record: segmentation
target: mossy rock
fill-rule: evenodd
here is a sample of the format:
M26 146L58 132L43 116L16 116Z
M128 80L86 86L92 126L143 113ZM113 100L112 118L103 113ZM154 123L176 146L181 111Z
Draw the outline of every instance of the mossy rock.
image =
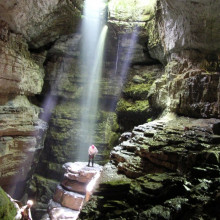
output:
M59 130L65 130L69 129L73 127L73 120L68 119L52 118L51 121L51 123L49 123L55 127L59 128Z
M14 204L12 203L7 195L1 187L0 188L0 219L3 220L13 220L15 217L17 213L17 211Z
M119 113L120 112L134 113L132 114L144 113L142 112L146 113L148 112L149 104L147 100L142 100L144 101L139 100L134 102L130 101L126 101L125 99L120 99L120 100L117 105L116 111Z
M111 148L117 145L119 141L120 135L122 134L113 132L112 133L109 140L109 147Z
M31 181L29 185L29 195L33 197L38 198L37 201L43 203L48 203L50 199L53 195L58 184L60 180L56 180L43 177L44 176L36 175L37 174L33 175Z
M151 85L142 83L141 84L137 84L131 83L127 85L123 91L123 93L124 97L128 99L130 98L134 100L146 100L147 98L148 93L150 89Z
M139 100L134 102L130 101L126 101L125 99L120 99L120 101L118 102L116 110L118 118L118 123L126 130L132 129L135 126L141 124L146 123L147 119L152 117L152 115L151 111L149 107L149 104L147 100Z
M53 118L71 119L78 119L80 117L82 109L80 106L75 103L73 105L73 102L65 102L57 105L53 111Z

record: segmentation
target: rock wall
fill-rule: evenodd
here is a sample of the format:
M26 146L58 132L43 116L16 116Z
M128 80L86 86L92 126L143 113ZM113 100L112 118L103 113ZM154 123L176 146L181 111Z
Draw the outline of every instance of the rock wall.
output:
M45 59L45 54L33 55L32 56L28 50L28 45L22 36L10 32L6 23L1 21L1 36L0 43L1 47L0 54L1 59L0 80L1 95L0 97L1 127L0 132L1 140L0 163L1 161L0 170L1 186L12 195L18 197L23 193L24 187L27 180L30 176L31 167L34 167L37 163L39 151L43 148L44 133L47 127L45 123L39 119L40 108L34 105L28 100L28 96L40 93L43 85L43 78L44 76L43 63Z
M150 105L155 106L155 109L160 108L175 112L179 114L191 117L201 117L205 118L214 117L219 118L219 109L220 105L219 100L219 57L219 30L217 13L215 9L219 6L219 2L209 1L199 1L187 2L164 0L157 3L156 17L157 35L153 35L152 39L159 37L158 45L162 46L163 50L162 53L166 59L166 66L164 75L156 80L149 95L149 99ZM157 57L162 63L163 61L158 55ZM156 57L151 52L152 57Z
M216 132L215 126L219 126L220 121L215 119L193 119L183 117L179 117L169 114L163 118L135 127L130 134L122 135L120 144L114 148L111 154L110 162L104 166L99 187L94 194L95 195L82 210L78 219L116 219L120 218L131 219L181 219L196 218L211 219L220 217L218 207L219 201L219 176L220 172L219 165L220 158L219 151L220 136Z

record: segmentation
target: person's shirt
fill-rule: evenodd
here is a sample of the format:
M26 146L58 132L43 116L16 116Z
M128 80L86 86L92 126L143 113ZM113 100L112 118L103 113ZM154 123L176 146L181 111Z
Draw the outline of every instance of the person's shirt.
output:
M98 152L97 148L94 146L94 148L91 146L90 145L88 152L89 155L96 155Z

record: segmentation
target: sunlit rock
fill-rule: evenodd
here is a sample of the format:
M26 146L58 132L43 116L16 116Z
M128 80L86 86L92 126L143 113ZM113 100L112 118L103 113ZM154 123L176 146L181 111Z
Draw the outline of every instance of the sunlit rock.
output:
M88 183L97 172L102 170L102 167L97 164L94 165L94 167L95 168L86 166L88 164L84 162L77 162L73 163L67 163L63 165L63 167L66 171L67 172L63 175L67 178L71 180L74 180L83 183Z
M94 164L94 167L88 167L86 162L77 162L73 163L69 162L63 165L64 170L65 168L65 172L64 176L67 177L62 181L60 185L58 185L53 196L48 205L48 209L49 215L51 219L59 219L62 215L64 219L68 218L75 219L78 215L83 206L90 198L93 192L96 188L99 181L100 175L102 171L102 167L97 164ZM77 177L81 176L82 178L72 180L72 176L66 174L73 174L78 175ZM66 211L66 213L62 212Z
M85 196L83 196L83 195L72 192L64 192L62 197L61 202L60 200L62 206L73 209L74 210L80 210L82 206Z

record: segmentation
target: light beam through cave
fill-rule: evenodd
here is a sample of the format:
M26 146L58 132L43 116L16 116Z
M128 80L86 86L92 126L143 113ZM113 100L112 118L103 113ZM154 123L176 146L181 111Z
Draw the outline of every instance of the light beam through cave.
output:
M84 14L82 26L81 59L81 74L85 80L84 89L81 101L81 109L82 107L81 115L80 126L78 138L78 145L77 160L83 161L88 159L87 150L89 146L94 143L94 136L96 128L97 112L99 93L100 81L102 73L102 68L104 49L107 32L108 27L105 25L106 9L106 0L86 0L84 8Z

